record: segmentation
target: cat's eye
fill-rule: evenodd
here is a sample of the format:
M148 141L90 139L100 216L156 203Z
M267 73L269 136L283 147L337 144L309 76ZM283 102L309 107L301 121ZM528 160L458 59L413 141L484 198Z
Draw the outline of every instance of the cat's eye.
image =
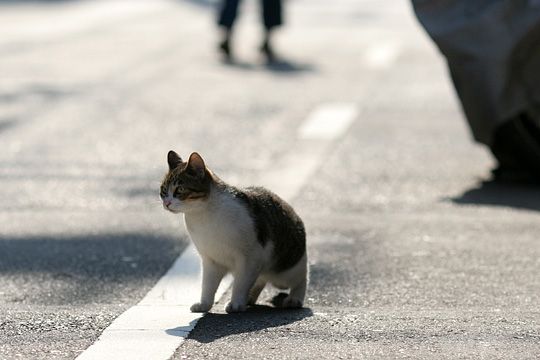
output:
M175 188L174 195L176 196L180 195L183 191L184 193L184 188L182 186L178 186Z

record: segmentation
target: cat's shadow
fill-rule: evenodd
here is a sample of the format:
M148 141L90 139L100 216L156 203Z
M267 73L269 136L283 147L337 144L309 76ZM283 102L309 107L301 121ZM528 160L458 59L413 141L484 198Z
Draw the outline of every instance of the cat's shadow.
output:
M263 330L288 325L314 315L310 308L292 309L287 309L279 308L263 305L255 305L248 308L246 312L233 314L217 313L208 313L200 320L195 328L190 334L188 339L203 343L210 343L225 337L232 335L255 332ZM177 329L171 329L166 331L172 333Z

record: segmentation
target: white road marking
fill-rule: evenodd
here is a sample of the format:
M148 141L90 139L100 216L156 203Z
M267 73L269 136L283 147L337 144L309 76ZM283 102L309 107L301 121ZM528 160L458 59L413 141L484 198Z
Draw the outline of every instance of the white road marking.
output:
M194 246L190 244L169 270L147 294L140 302L123 313L108 326L94 344L76 358L80 360L100 359L161 360L170 358L188 335L203 314L199 313L190 313L189 306L199 300L200 288L200 261ZM223 281L216 295L218 300L231 284L232 278L228 275Z
M307 119L300 128L298 136L300 139L311 140L332 140L342 135L346 130L357 115L357 108L354 104L348 103L332 103L319 106Z
M285 200L291 199L298 194L303 185L305 184L307 179L321 162L321 157L323 154L325 147L313 148L310 146L301 146L297 145L294 149L294 156L289 156L284 159L273 164L273 170L269 170L264 177L259 182L259 184L271 190Z
M288 156L273 164L272 169L263 174L260 183L270 189L281 197L287 200L296 196L309 177L321 163L329 147L335 139L342 137L349 128L358 115L358 108L355 103L330 103L322 104L315 108L298 129L297 136L298 141L288 152Z
M394 64L399 54L399 48L396 44L388 43L382 43L371 47L367 49L364 59L367 65L373 68L386 68Z
M134 360L168 360L189 334L203 314L190 312L188 307L199 299L201 274L199 257L193 245L189 245L167 273L162 277L140 302L123 313L106 328L97 341L81 354L77 360L88 360L127 359ZM306 120L298 130L297 136L298 140L283 159L275 164L270 171L264 172L261 176L262 183L288 201L296 196L309 177L320 163L322 157L333 141L345 133L357 115L357 107L353 104L329 104L318 107ZM231 284L232 279L229 275L223 280L215 299L219 299Z

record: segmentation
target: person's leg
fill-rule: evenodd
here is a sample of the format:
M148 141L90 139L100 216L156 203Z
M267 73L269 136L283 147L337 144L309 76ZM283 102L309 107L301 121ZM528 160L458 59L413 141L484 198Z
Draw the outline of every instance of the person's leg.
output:
M232 57L231 48L231 40L234 24L237 17L240 0L223 0L219 11L218 24L222 29L223 33L223 37L219 45L219 47L223 54L229 59Z
M283 24L283 19L282 0L261 0L262 14L262 18L265 30L264 38L260 49L270 62L275 61L275 54L273 48L271 39L273 30L279 26Z

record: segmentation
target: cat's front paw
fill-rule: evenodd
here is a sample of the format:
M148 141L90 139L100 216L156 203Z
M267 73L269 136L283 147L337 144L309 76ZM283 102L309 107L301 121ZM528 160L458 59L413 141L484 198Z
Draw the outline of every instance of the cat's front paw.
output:
M199 303L194 303L190 308L191 312L207 312L211 309L212 305L213 304Z
M225 310L228 313L232 313L245 312L247 307L245 304L236 304L232 302L230 302L226 305Z
M284 308L302 308L303 306L303 301L299 299L289 296L287 296L283 301L282 305L280 305Z

